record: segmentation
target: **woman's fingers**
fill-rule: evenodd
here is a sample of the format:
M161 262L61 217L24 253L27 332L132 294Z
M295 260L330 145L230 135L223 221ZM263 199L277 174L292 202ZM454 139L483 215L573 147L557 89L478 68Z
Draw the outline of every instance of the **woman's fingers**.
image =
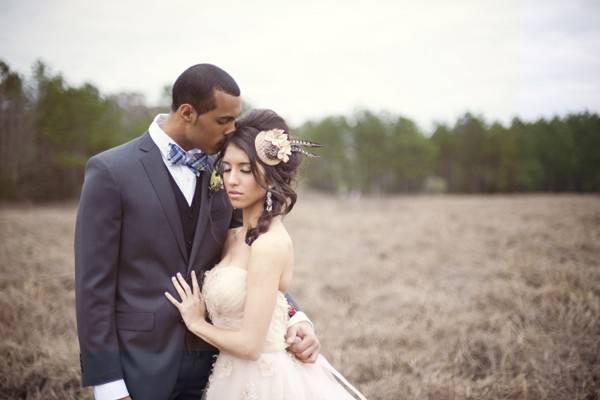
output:
M187 296L184 290L181 286L179 282L176 277L172 277L171 279L174 286L179 295L182 300L183 301Z
M167 298L173 305L179 309L180 304L170 293L166 292L164 293Z
M192 283L193 289L193 294L199 298L200 298L200 293L199 286L195 272L196 271L192 271L191 274Z
M192 294L191 288L190 287L181 274L182 273L177 273L176 276L181 286L185 292L187 296L191 296Z

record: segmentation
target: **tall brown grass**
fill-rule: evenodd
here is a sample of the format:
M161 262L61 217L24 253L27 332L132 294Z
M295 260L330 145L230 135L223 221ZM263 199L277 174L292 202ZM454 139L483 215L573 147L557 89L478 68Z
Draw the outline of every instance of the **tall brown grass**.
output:
M548 399L591 400L600 398L600 198L596 196L479 196L405 197L346 200L301 193L299 203L286 222L296 243L296 270L292 293L313 320L327 358L371 399ZM2 207L0 211L0 399L68 399L91 398L90 390L80 388L78 354L74 317L73 266L72 248L75 205L34 207Z

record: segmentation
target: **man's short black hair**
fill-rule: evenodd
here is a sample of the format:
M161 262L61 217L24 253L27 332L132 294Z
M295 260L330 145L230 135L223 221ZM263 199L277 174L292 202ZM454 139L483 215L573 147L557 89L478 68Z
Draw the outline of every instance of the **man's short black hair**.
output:
M188 104L192 105L198 114L203 114L216 108L215 100L213 92L215 88L233 96L240 96L240 90L236 82L227 72L216 66L211 64L198 64L192 66L187 69L178 77L173 86L172 93L172 103L171 107L172 111L176 111L182 104Z

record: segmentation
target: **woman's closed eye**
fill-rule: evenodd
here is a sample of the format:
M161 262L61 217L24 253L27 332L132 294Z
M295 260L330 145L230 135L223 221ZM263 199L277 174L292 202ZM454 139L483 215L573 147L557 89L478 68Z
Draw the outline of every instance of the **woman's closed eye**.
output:
M248 174L252 173L251 169L242 168L241 170L240 168L240 172L245 173L243 174ZM222 174L228 173L231 172L231 168L222 168L221 173Z

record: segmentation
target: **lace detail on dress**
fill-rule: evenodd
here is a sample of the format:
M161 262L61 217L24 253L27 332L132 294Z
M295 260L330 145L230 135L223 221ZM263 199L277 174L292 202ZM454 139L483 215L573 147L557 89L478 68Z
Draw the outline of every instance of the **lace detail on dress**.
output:
M230 266L216 267L206 272L202 290L208 313L213 324L217 327L224 329L235 330L241 327L246 296L246 283L247 271L241 268ZM288 346L285 341L285 335L289 318L287 311L288 304L284 294L278 291L275 308L265 341L263 352L271 352L283 350Z
M256 387L253 382L248 382L245 387L242 393L241 392L240 400L259 400L259 398L257 392Z
M206 400L220 400L224 399L243 400L318 400L322 399L355 400L334 378L345 379L320 356L315 364L306 364L296 359L294 355L286 351L285 335L289 319L287 302L283 293L278 292L274 311L260 357L256 361L239 358L222 351L215 361L206 392ZM202 290L208 313L214 325L222 329L239 329L242 322L246 296L246 286L247 270L231 266L222 267L218 266L206 273ZM354 391L360 399L364 399L358 392Z
M226 358L219 358L215 364L213 369L213 373L216 377L220 378L230 376L232 371L233 365L232 361L230 359Z
M274 375L274 373L273 366L271 362L261 358L259 361L259 370L262 376L265 377L269 377Z

